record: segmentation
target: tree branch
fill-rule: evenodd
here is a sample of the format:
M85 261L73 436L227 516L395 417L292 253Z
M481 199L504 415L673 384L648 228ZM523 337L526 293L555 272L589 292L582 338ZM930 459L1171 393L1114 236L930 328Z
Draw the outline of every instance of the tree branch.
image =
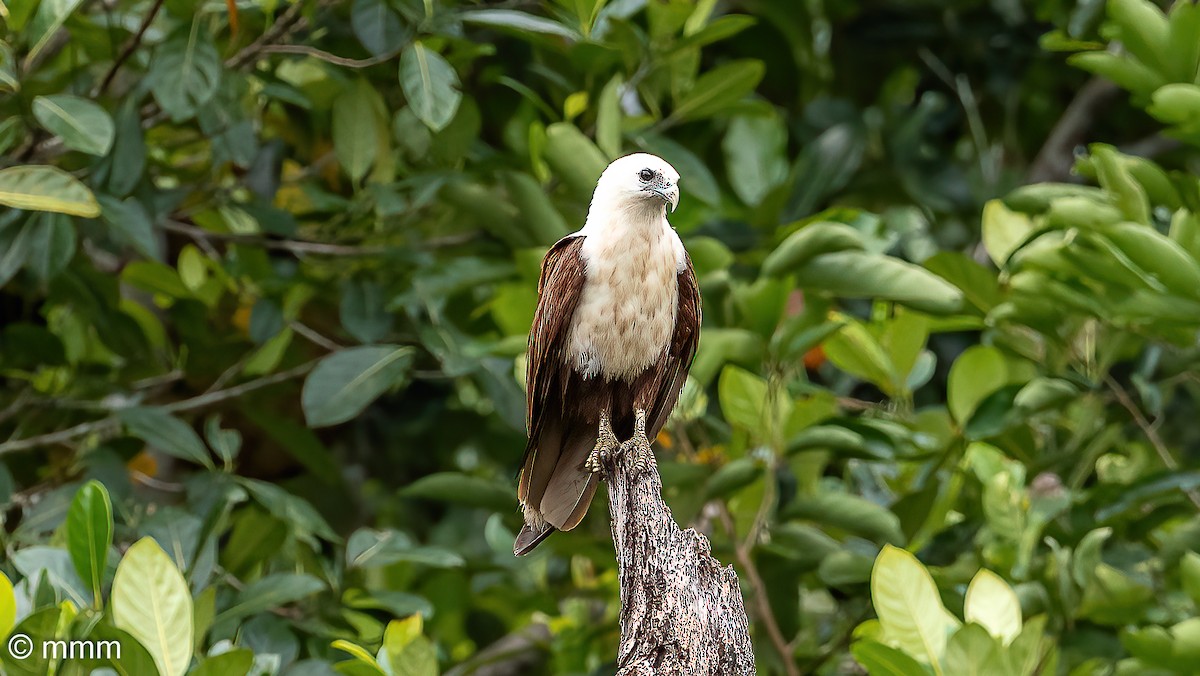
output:
M341 66L358 69L365 68L383 63L393 58L399 53L399 49L388 53L365 59L356 59L341 57L308 45L268 45L261 48L260 53L274 53L304 55Z
M105 93L120 68L136 50L140 44L146 32L166 0L155 0L155 2L141 23L136 33L127 40L120 53L99 85L93 89L91 96L95 98Z
M1109 374L1105 379L1106 384L1117 400L1129 413L1147 438L1167 469L1176 472L1179 468L1179 463L1171 454L1157 432L1156 426L1151 424L1142 413L1125 389ZM1186 489L1185 493L1196 508L1200 510L1200 494L1194 489Z
M199 409L304 375L314 367L319 360L313 360L284 371L259 378L227 389L209 392L190 398L166 404L161 407L170 412L181 412ZM82 423L69 428L37 436L0 443L0 455L68 442L93 433L107 433L116 427L119 422L118 414L114 413L106 417L98 420Z
M168 219L161 221L159 225L165 230L185 235L198 242L216 240L255 245L269 249L286 251L296 254L304 254L355 257L380 255L387 252L387 247L377 246L356 246L288 239L274 239L253 235L214 232L189 224Z
M621 609L621 637L617 663L617 676L733 676L756 673L746 614L735 570L711 557L708 538L692 529L680 530L661 496L662 484L655 464L634 476L632 452L620 453L607 467L611 527L619 570Z

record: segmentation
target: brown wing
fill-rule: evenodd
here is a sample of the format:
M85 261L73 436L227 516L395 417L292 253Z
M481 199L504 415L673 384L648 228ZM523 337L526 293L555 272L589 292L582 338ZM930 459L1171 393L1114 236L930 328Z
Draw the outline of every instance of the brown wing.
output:
M526 383L527 389L527 427L529 439L522 462L518 496L522 503L538 506L557 462L563 433L561 415L561 386L558 382L563 362L563 351L568 329L582 290L584 279L584 263L579 252L585 237L570 235L554 244L544 258L539 283L539 300L528 342Z
M663 368L659 391L653 400L653 405L648 414L648 438L653 442L674 408L685 382L699 342L702 313L700 294L690 257L685 253L685 267L677 276L678 295L675 328Z

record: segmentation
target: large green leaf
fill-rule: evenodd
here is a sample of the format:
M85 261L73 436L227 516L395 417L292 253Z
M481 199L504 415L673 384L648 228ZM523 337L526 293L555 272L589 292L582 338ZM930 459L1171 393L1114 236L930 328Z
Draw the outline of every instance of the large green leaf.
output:
M980 569L968 586L964 603L964 621L978 623L994 638L1006 645L1012 642L1021 632L1022 622L1020 602L1016 594L1004 579L987 569Z
M103 603L101 593L108 552L113 540L113 522L112 507L107 489L100 482L92 480L82 486L76 494L67 514L67 544L71 559L80 577L93 592L96 607L101 607Z
M847 250L818 255L796 269L794 273L799 286L851 298L876 298L894 301L921 311L934 314L951 314L960 310L963 302L963 293L941 278L922 268L894 258L862 251Z
M211 101L217 92L221 77L222 67L219 53L209 38L208 31L194 29L189 33L183 33L161 44L150 61L151 65L148 77L153 94L160 107L176 121L182 121L194 116L199 108Z
M698 78L689 92L677 104L671 114L672 120L689 121L705 118L724 111L755 89L764 76L765 67L762 61L748 59L729 62L702 75Z
M945 610L933 580L926 568L908 551L886 544L875 560L871 576L871 598L884 633L885 642L934 666L935 672L942 673L938 663L945 650L949 634L959 626L959 622Z
M74 257L77 249L77 243L75 227L70 218L64 214L45 212L32 219L27 227L31 230L26 268L40 280L49 281L58 275Z
M335 152L339 161L354 182L360 182L375 164L379 143L376 120L376 102L379 96L366 79L359 79L353 83L335 100L332 113L332 138Z
M739 115L732 120L722 142L728 179L735 192L742 201L751 206L757 206L769 191L787 178L789 169L785 154L787 142L787 131L783 120L773 112L769 115Z
M326 589L325 583L311 575L296 573L277 573L262 578L248 585L238 593L236 601L215 617L214 624L248 616L283 606L300 600Z
M482 9L462 12L458 17L465 22L513 30L519 33L552 36L573 41L581 38L578 32L556 21L517 10L503 9Z
M65 95L38 96L34 99L32 107L34 116L45 129L61 137L68 148L99 156L106 155L111 148L114 140L115 130L113 119L103 108L91 101L80 97Z
M581 197L590 197L600 176L608 163L604 153L573 124L565 122L550 124L546 129L546 139L545 158L547 163L575 194Z
M856 661L866 669L869 676L919 676L929 673L929 669L899 649L868 639L855 642L851 647L851 651Z
M402 22L401 18L386 0L354 0L351 9L350 23L355 35L366 49L377 56L391 53L401 48L410 36L410 32Z
M130 433L157 449L172 456L212 468L213 464L208 452L201 438L190 426L160 407L136 407L121 411L119 417Z
M413 357L413 348L385 345L346 348L324 358L307 377L302 392L302 405L308 424L313 427L329 426L347 421L356 416L381 394L406 380Z
M180 676L187 671L192 657L193 635L192 599L187 584L171 559L151 537L141 539L128 549L117 568L112 587L111 610L116 626L132 635L152 654L162 676Z
M100 214L100 207L91 191L75 177L56 167L29 165L0 169L0 205L21 209L54 212L86 217L94 217Z
M947 405L954 419L964 426L976 408L987 396L999 389L1009 382L1009 376L1007 362L1003 354L995 348L987 346L977 345L969 348L959 355L952 366L947 380Z
M434 131L439 131L446 127L454 117L462 98L459 78L453 67L439 54L418 41L406 48L402 54L399 69L400 84L410 107L418 118Z

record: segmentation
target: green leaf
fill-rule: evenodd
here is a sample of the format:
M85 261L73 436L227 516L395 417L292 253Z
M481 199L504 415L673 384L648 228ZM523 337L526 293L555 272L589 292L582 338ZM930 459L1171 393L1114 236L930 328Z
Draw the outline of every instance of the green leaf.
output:
M1175 241L1163 235L1153 228L1132 223L1120 223L1105 229L1104 235L1116 245L1133 263L1150 272L1171 291L1179 295L1200 299L1200 263L1190 256L1186 250Z
M510 486L486 479L455 472L438 472L419 478L400 491L401 496L462 504L500 511L510 510L516 502L515 493Z
M461 101L460 83L456 70L439 54L429 49L418 41L406 48L402 54L399 70L400 84L410 107L416 116L432 130L436 132L446 127L454 117Z
M302 405L308 426L320 427L338 424L354 418L384 392L406 381L413 357L413 348L388 345L347 348L325 357L306 378L302 393Z
M181 34L161 44L150 61L150 69L147 76L155 99L163 110L177 123L193 117L198 109L211 101L216 94L220 83L222 68L220 56L206 31L193 29L190 34Z
M871 598L885 636L886 642L934 666L935 672L942 673L937 664L945 650L949 633L959 627L959 622L945 610L933 580L926 568L908 551L886 544L875 560L871 577Z
M91 191L75 177L56 167L35 165L0 168L0 204L17 209L54 212L91 218L100 215L100 207Z
M836 313L830 317L840 323L840 329L825 340L822 344L823 349L830 362L839 369L875 385L889 395L897 395L903 390L903 384L889 356L877 339L862 323L847 316Z
M721 372L718 384L718 392L722 413L726 421L747 430L761 430L768 417L767 406L768 384L765 379L744 369L731 365L726 365Z
M704 501L718 498L724 498L752 483L763 474L763 469L758 461L750 457L742 457L733 460L722 466L706 480L704 487Z
M1115 204L1128 219L1145 225L1150 222L1150 204L1145 190L1133 177L1129 169L1115 149L1101 144L1095 144L1091 147L1098 179L1102 187L1114 196Z
M1180 562L1180 572L1184 589L1195 605L1200 606L1200 555L1190 551L1185 553ZM0 636L4 632L0 630ZM0 623L0 628L2 628L2 623Z
M546 127L546 138L545 159L557 176L579 197L590 197L600 176L608 164L606 157L596 145L572 124L567 122L557 122Z
M987 312L1000 303L1002 296L996 276L993 272L961 253L953 251L942 251L924 261L923 266L935 274L953 284L962 291L967 301L983 312Z
M676 105L669 118L674 121L691 121L705 118L724 111L746 95L754 91L765 74L765 66L762 61L746 59L729 62L707 72L697 78L689 92Z
M131 98L117 111L115 122L115 139L110 158L111 164L108 180L108 189L116 196L126 196L136 187L144 172L147 154L137 101Z
M277 573L262 578L248 585L239 592L233 605L218 614L214 621L214 625L282 607L323 591L327 588L325 583L313 576L299 573Z
M222 429L220 414L207 418L204 429L205 437L209 445L226 464L230 463L237 457L242 445L242 433L236 429Z
M949 640L943 662L946 673L958 676L1009 676L1000 647L994 637L978 624L967 624L957 631Z
M373 281L359 278L350 280L344 288L340 307L340 319L343 326L349 333L362 343L372 343L385 337L393 325L393 316L386 311L382 288Z
M538 34L563 38L569 41L575 41L581 38L579 33L556 21L521 11L504 9L481 9L461 12L457 15L463 22L513 30L519 33L530 34Z
M31 219L28 226L31 230L26 268L42 281L50 281L60 273L74 257L77 245L75 227L70 218L62 214L44 212Z
M366 49L374 55L379 56L399 50L410 37L410 33L403 24L400 17L385 0L354 0L351 9L350 23L355 35Z
M624 81L621 75L617 74L608 82L602 90L596 104L597 115L596 122L596 143L610 160L615 159L621 154L622 143L620 97L624 85Z
M113 521L112 508L107 489L99 481L92 480L82 486L77 492L68 511L66 522L68 550L76 570L81 578L93 592L96 607L100 608L103 604L101 593L108 552L113 540Z
M979 624L994 638L1006 645L1012 642L1020 633L1022 626L1020 602L1016 594L1004 579L987 569L980 569L968 586L964 603L964 621Z
M305 539L311 539L308 534L314 534L328 541L335 542L339 539L325 520L310 503L274 484L249 478L239 477L238 481L250 494L253 499L264 507L272 515L290 526L294 533Z
M39 96L34 99L32 109L35 118L46 130L61 137L65 146L71 149L98 156L105 156L113 145L115 130L114 123L110 115L96 103L80 97L63 94L64 95Z
M870 676L918 676L929 673L929 669L899 649L888 646L872 640L858 640L851 647L851 652L857 662L865 668Z
M815 523L833 527L877 542L899 544L905 541L898 517L889 510L861 497L841 492L823 492L815 495L798 496L783 511L783 517L790 519L807 519Z
M1167 52L1169 31L1167 19L1157 6L1147 0L1108 0L1106 6L1109 17L1118 30L1116 35L1125 48L1144 64L1161 72L1168 72L1171 68L1174 56Z
M852 298L875 298L893 301L930 314L950 314L960 311L963 301L963 293L941 278L922 268L894 258L860 251L841 251L818 255L795 270L796 282L800 287L828 292L837 296Z
M28 32L24 37L27 44L31 45L24 61L25 70L28 70L40 52L47 46L70 15L82 4L82 0L41 0L40 3L13 2L5 3L12 6L14 13L19 11L23 6L28 7L37 6L36 13L28 27Z
M360 182L367 174L376 161L379 140L376 134L377 129L375 107L379 96L366 79L359 79L346 89L334 102L332 114L332 137L335 153L340 163L355 183Z
M117 568L112 587L111 610L115 625L133 636L150 652L162 676L180 676L186 672L191 661L193 641L193 623L192 600L186 582L170 558L152 538L144 537L127 550Z
M960 354L951 367L947 382L947 405L954 419L962 426L966 423L979 404L991 394L1009 382L1008 366L1004 355L995 348L976 344Z
M246 676L252 668L254 661L254 652L246 649L237 649L209 657L200 662L196 669L190 672L188 676Z
M982 217L982 239L984 246L992 260L998 267L1003 267L1009 258L1034 231L1034 224L1026 215L1009 210L1001 200L991 200L985 204Z
M136 407L120 411L119 417L130 433L157 449L175 457L202 465L210 469L214 467L208 452L199 436L190 426L172 415L162 407Z
M132 197L122 200L106 195L98 196L101 211L100 216L103 221L115 230L119 240L124 242L146 257L155 260L162 260L161 247L146 209L139 201Z
M738 197L749 206L757 206L772 189L787 179L789 168L785 154L787 143L787 132L783 119L772 111L770 115L739 115L731 121L722 142L728 179Z

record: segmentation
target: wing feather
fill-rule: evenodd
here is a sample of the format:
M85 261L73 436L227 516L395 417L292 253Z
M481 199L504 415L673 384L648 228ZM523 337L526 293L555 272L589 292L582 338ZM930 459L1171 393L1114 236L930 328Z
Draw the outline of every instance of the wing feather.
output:
M658 393L653 399L654 403L648 415L648 436L651 441L655 439L673 410L684 385L698 345L702 318L701 298L692 263L689 256L684 252L685 266L677 275L678 294L675 327L665 360Z
M561 380L566 336L584 284L584 262L579 252L585 237L574 235L562 239L551 247L544 258L538 288L539 300L529 338L526 375L527 397L527 430L530 438L524 453L517 497L525 504L539 505L558 460L564 434L562 417Z

